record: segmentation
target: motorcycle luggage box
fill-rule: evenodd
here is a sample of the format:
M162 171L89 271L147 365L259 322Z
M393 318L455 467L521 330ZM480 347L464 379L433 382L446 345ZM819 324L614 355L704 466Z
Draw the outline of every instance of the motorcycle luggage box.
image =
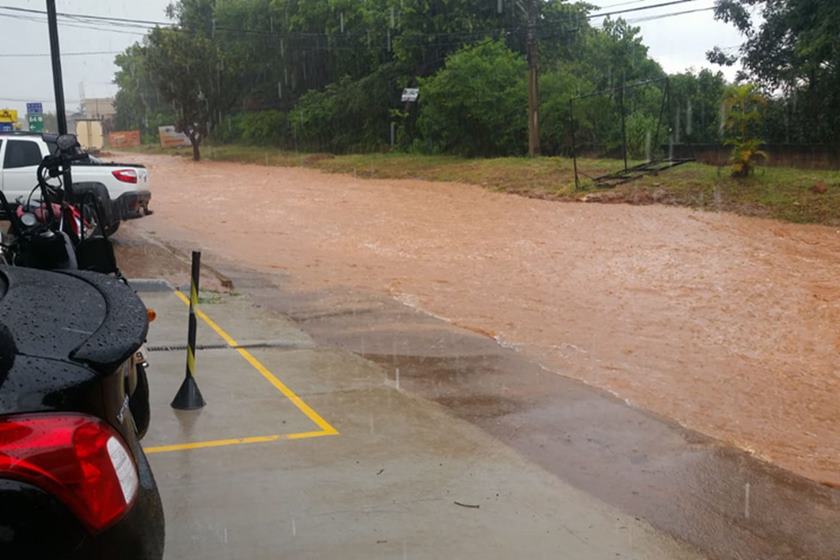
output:
M72 270L46 271L18 267L0 266L0 322L6 326L13 340L17 355L82 364L100 374L110 374L143 344L148 330L148 321L145 307L132 289L116 278L92 272Z

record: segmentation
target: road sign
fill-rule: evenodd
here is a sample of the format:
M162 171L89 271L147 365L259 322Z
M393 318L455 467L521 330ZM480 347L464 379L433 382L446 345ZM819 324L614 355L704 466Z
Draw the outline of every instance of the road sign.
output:
M403 102L416 102L418 98L419 94L419 88L405 88L402 93L401 100Z
M0 122L0 132L10 132L14 130L14 126L12 123Z
M12 123L13 126L17 121L18 115L17 110L7 109L0 109L0 123Z
M29 113L28 116L29 131L34 132L44 132L44 126L43 115L38 113Z
M28 114L43 114L43 106L41 102L32 102L26 104L26 109Z

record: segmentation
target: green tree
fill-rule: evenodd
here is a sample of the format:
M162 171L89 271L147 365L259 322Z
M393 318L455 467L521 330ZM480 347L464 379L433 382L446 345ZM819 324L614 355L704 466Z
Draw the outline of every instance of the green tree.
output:
M671 109L675 115L679 113L679 119L674 117L674 126L679 122L679 130L674 133L681 143L719 143L721 124L720 119L721 105L726 87L726 82L721 72L713 72L705 68L697 73L687 72L670 76L671 100Z
M245 141L336 151L380 149L387 142L390 122L398 123L400 146L423 144L435 150L456 150L462 153L521 153L519 127L526 122L524 90L525 14L517 2L485 0L178 0L167 9L173 29L158 29L117 57L118 119L121 127L141 127L148 134L158 122L175 122L199 141L211 134L216 141ZM649 58L637 29L620 20L605 22L602 30L590 27L586 16L594 6L562 0L540 0L539 36L543 91L541 120L548 153L558 153L569 143L568 99L574 95L664 76L660 67ZM590 143L614 148L621 143L617 96L613 94L580 103L580 138ZM457 53L488 40L505 49L501 67L481 64L481 56L455 62L454 70L441 69ZM627 90L627 114L657 115L661 91ZM407 107L399 103L400 89L423 84L420 103ZM448 126L442 112L455 103L475 111L475 115L450 114L458 125ZM475 102L465 97L481 84L494 90L475 94L486 104L481 110L504 115L481 115ZM459 62L484 75L464 75L451 83ZM492 123L494 134L485 134L487 122ZM462 96L459 100L445 98L453 92ZM422 112L429 103L435 110Z
M144 135L157 134L157 126L172 123L174 118L170 106L162 100L147 68L146 49L143 45L136 43L114 58L118 69L113 80L119 88L115 98L116 117L115 124L118 130L139 129Z
M592 84L586 78L573 73L567 66L557 65L540 76L541 105L540 110L540 123L541 147L544 154L557 154L569 149L571 145L570 110L570 99L580 92L588 92L593 90ZM578 130L588 128L587 124L578 122L577 126Z
M200 160L200 143L207 137L212 112L207 94L214 88L216 71L215 49L210 39L198 32L193 33L173 28L156 28L149 34L146 55L146 62L157 88L164 100L172 105L175 115L175 128L189 137L193 150L193 160Z
M399 89L397 84L399 73L396 65L384 65L377 70L357 81L345 77L319 91L312 91L302 96L288 117L295 147L336 152L377 150L387 145L392 108L399 102Z
M715 11L716 17L737 27L746 39L736 54L729 54L718 47L706 54L712 62L731 65L740 59L746 74L766 91L781 91L787 99L787 123L800 123L793 131L785 130L785 136L800 141L834 142L840 125L840 38L837 33L840 20L840 2L834 0L718 0Z
M437 152L451 152L474 156L522 154L526 146L526 63L523 57L507 48L503 42L487 40L476 45L467 47L449 56L443 68L433 76L420 80L421 107L418 126L427 148Z

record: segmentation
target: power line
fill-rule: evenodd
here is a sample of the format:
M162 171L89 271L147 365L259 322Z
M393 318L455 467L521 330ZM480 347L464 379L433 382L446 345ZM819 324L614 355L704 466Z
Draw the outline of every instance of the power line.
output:
M150 20L145 20L111 17L98 15L57 12L57 15L62 17L94 19L98 21L106 21L133 24L146 24L162 26L169 26L174 24L171 22L165 22ZM46 11L18 7L1 5L0 8L9 11L27 13L31 14L46 15Z
M598 9L610 9L610 8L622 6L642 3L649 0L631 0L627 1L611 4L604 6L599 6Z
M587 19L591 19L626 13L646 10L691 2L694 2L698 0L670 0L672 1L655 4L620 10L610 12L606 12L588 15L586 17Z
M119 54L123 51L88 51L84 52L62 52L60 56L85 56L108 55L114 55ZM41 57L48 57L52 55L49 53L0 53L0 58L18 58Z
M656 15L640 17L641 18L634 18L628 21L628 23L638 23L662 19L688 14L701 12L714 10L714 6L710 7L695 9Z
M66 22L61 22L62 27L69 27L87 30L100 31L106 32L132 35L137 36L145 36L146 33L141 33L134 31L127 31L115 29L106 29L99 27ZM24 21L28 21L38 23L44 23L45 19L32 16L0 13L0 17L4 17ZM145 30L149 28L141 28Z
M141 20L86 14L59 12L58 16L73 20L77 27L117 33L140 34L135 32L111 30L93 26L95 21L126 29L141 29L146 31L162 26L184 31L191 31L178 27L175 23L152 20ZM272 31L216 26L216 31L259 35L284 38L299 37L331 37L331 35L321 32L298 32L288 31L281 33ZM592 19L664 7L693 2L698 0L669 0L671 1L613 11L586 15L585 19ZM46 11L0 5L0 9L10 11L39 16L45 15ZM462 32L446 32L433 34L424 34L428 36L446 36L455 35L461 38L466 34ZM485 34L489 32L505 31L510 32L518 30L495 30L487 30L473 31L472 34ZM10 14L0 14L9 17L17 17L22 19L26 16L17 16ZM353 33L343 33L342 36L353 36ZM62 25L75 26L71 22ZM662 16L669 17L669 13Z
M175 24L149 20L133 20L87 14L61 13L57 15L73 20L61 22L62 26L98 31L143 36L153 28L148 25L168 25L173 30L190 33L195 31L175 26ZM464 44L483 37L491 36L499 38L521 32L525 28L518 27L475 30L468 32L414 33L410 30L405 30L399 35L404 40L436 38L441 40L424 43L425 47L449 47ZM345 33L333 35L313 32L279 32L248 29L240 29L217 26L215 31L228 33L253 34L292 40L327 38L333 40L354 37L356 33ZM670 0L670 1L627 9L581 16L586 20L693 2L698 0ZM20 20L42 22L46 12L38 10L5 6L0 6L0 10L9 10L20 13L10 14L0 13L0 17L6 17ZM352 51L359 47L351 45L323 44L318 43L303 45L288 44L290 49L301 52L338 51ZM639 23L669 18L687 14L713 10L713 7L708 7L627 19L628 24ZM539 38L543 40L565 36L569 32L580 30L546 30L538 33ZM41 53L0 53L0 58L23 58L49 56ZM122 52L100 51L63 53L68 56L81 56L114 55ZM94 20L118 29L109 29L96 25ZM388 46L369 47L382 50L391 50ZM635 3L642 0L633 0L622 4ZM126 29L142 29L143 33Z
M28 102L33 102L54 103L53 99L24 98L12 98L0 97L0 101L15 102L25 103ZM74 104L82 102L79 100L72 100L67 100L67 104L68 103Z

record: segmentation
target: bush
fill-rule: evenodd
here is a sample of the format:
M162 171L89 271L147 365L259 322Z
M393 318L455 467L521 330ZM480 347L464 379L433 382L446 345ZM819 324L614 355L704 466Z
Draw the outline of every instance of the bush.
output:
M387 65L356 81L346 77L320 91L311 91L302 96L289 115L289 123L292 139L296 148L340 153L351 151L366 152L380 150L389 144L391 109L399 100L400 91L397 85L399 73L395 66Z
M287 142L289 135L287 114L277 110L265 110L263 111L245 113L241 119L241 140L247 144L280 146Z
M216 143L236 143L242 141L243 125L244 115L240 113L226 115L221 122L211 130L210 137Z
M469 156L490 156L523 154L527 146L527 116L526 63L523 57L509 50L502 41L486 41L464 48L449 56L444 67L433 76L420 80L420 113L418 125L424 147L429 151L461 154Z

